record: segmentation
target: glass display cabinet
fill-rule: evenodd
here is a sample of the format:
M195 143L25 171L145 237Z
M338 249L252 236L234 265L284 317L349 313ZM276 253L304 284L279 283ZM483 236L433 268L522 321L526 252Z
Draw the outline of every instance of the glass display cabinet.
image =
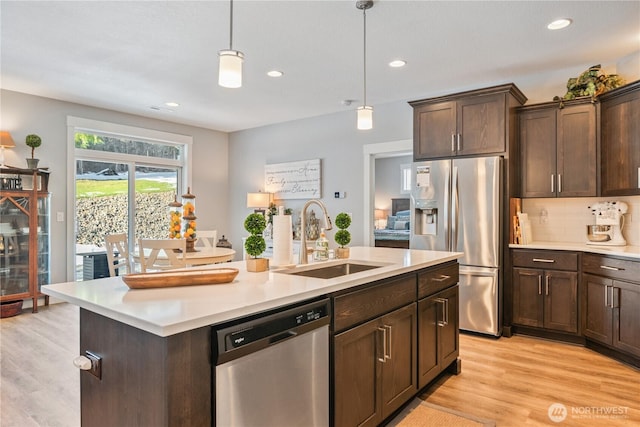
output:
M46 306L49 302L49 297L40 292L40 287L50 282L50 198L48 190L49 171L44 169L22 169L10 167L1 167L0 175L0 302L5 302L32 299L32 312L38 312L38 299L43 296Z

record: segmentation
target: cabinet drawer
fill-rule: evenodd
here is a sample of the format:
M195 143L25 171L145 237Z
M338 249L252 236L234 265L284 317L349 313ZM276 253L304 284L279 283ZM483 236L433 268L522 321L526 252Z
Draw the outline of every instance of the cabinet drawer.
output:
M513 250L513 267L520 267L538 268L549 269L578 271L578 252L537 250Z
M640 261L625 260L587 253L583 253L582 266L583 272L590 273L610 278L628 280L633 282L640 283Z
M357 324L381 315L408 304L415 301L416 297L416 275L413 274L371 286L361 290L335 297L334 302L334 323L335 333Z
M454 264L443 266L439 268L419 274L418 277L418 298L420 299L433 294L449 287L459 282L459 267L457 263Z

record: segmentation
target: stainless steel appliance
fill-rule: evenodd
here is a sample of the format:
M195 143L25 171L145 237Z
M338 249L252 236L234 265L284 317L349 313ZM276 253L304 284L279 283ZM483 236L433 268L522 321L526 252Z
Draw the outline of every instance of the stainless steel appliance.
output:
M330 307L328 298L320 301L282 310L275 313L220 327L214 331L214 353L217 357L215 372L215 417L217 426L329 426L329 333Z
M414 179L411 197L411 232L410 249L421 249L465 252L460 261L460 329L498 336L502 333L501 310L502 286L500 273L502 254L501 236L502 188L502 159L498 157L483 157L477 158L447 159L414 163L412 169Z

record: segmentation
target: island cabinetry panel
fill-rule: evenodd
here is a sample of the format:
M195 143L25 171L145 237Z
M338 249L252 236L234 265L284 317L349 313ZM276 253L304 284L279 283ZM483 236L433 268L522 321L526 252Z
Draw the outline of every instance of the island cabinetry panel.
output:
M160 337L81 308L80 313L80 352L89 351L101 358L101 379L86 371L80 371L81 401L81 423L85 426L175 426L179 425L212 426L212 394L211 339L211 328L201 328L166 337Z
M578 253L572 252L533 250L514 250L512 254L513 264L513 324L575 334L579 333L578 322Z
M583 325L585 337L629 354L636 357L636 365L640 362L637 358L640 356L640 262L620 259L593 254L583 254L583 286L586 311Z
M566 103L561 109L556 102L533 105L519 108L520 145L522 157L522 197L576 197L597 195L597 134L596 107L589 99Z
M606 93L600 96L601 112L601 196L611 196L640 195L640 80L630 84Z
M376 426L408 400L412 398L416 392L416 303L407 306L348 330L335 336L334 344L335 384L335 426Z
M526 101L524 95L513 85L505 85L441 97L409 102L414 109L414 161L457 156L471 156L506 152L507 130L509 120L509 109L513 99L520 105Z

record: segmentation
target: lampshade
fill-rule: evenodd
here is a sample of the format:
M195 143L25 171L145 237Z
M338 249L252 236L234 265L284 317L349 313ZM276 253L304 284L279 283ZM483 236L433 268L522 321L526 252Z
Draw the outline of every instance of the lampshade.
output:
M386 210L382 209L375 209L374 213L375 217L375 220L378 220L385 219L386 215Z
M361 106L357 108L357 129L362 130L367 130L372 129L373 125L373 107L364 105L366 106Z
M258 192L256 193L247 193L247 208L265 208L269 207L271 200L271 193Z
M219 53L219 80L218 82L220 86L230 88L238 88L242 86L242 69L244 56L243 53L235 50L221 50Z
M8 131L0 131L0 146L4 148L11 148L15 147L15 143L11 135Z

